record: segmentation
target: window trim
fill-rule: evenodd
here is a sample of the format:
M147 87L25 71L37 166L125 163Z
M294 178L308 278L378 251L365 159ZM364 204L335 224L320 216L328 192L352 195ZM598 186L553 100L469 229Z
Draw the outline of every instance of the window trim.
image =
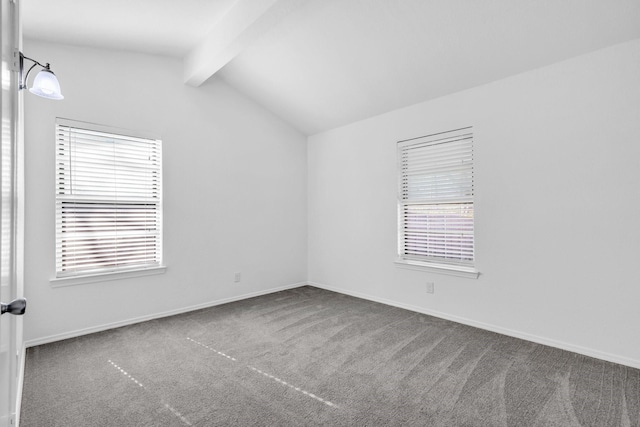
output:
M157 245L160 255L157 263L136 265L111 270L79 272L67 274L58 271L57 254L54 269L54 275L50 280L51 287L60 287L122 279L151 275L164 274L167 268L164 264L164 238L163 215L163 203L164 195L162 157L162 140L158 136L146 131L133 130L57 117L55 121L56 135L56 148L58 144L57 133L58 126L77 128L85 130L109 134L114 134L139 139L156 140L159 144L159 160L160 164L159 173L159 190L156 194L160 197L157 203L157 213L159 233L159 241ZM56 153L56 165L54 181L56 190L55 197L56 208L54 214L56 225L58 220L58 169L57 164L58 158ZM54 253L58 252L58 232L56 228L54 243Z
M480 273L475 267L467 267L459 265L449 264L443 264L432 262L417 261L404 259L399 257L395 261L396 267L412 270L425 271L461 277L476 279L479 277Z
M139 268L128 270L105 272L105 273L58 277L51 278L49 281L52 288L71 286L117 280L154 275L165 274L167 267L164 265L145 268Z
M472 261L468 263L464 262L457 263L454 259L450 262L444 259L416 259L410 256L403 256L404 240L403 228L402 209L406 202L402 200L402 183L403 177L402 168L401 149L407 145L418 144L444 138L448 139L470 134L473 142L473 127L465 127L457 129L404 140L398 141L396 145L397 155L397 176L398 180L397 213L397 257L395 261L396 266L400 268L438 273L468 278L476 279L480 274L476 267L476 255L474 250ZM473 245L475 249L476 236L475 229L475 197L473 196L474 218Z

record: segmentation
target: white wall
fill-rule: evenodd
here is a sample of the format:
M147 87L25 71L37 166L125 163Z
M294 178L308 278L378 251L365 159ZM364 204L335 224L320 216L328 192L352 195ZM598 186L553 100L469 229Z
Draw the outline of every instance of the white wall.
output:
M640 39L476 88L392 112L310 137L308 146L309 184L309 281L323 287L407 307L618 362L640 367L640 283L638 279L640 240ZM475 280L400 268L393 263L396 255L396 141L466 126L475 127L476 246L477 266L482 275ZM435 294L427 295L425 282L435 281Z
M26 40L24 50L26 55L51 64L61 83L65 100L53 102L25 93L26 195L25 292L29 305L24 321L27 344L47 341L120 323L296 284L306 280L306 138L271 114L218 80L209 81L198 89L183 85L182 62L175 59L48 44ZM49 281L55 275L54 184L54 125L56 116L124 128L150 131L163 139L164 181L164 253L167 273L160 275L57 288L53 288ZM233 284L235 271L242 272L242 282Z

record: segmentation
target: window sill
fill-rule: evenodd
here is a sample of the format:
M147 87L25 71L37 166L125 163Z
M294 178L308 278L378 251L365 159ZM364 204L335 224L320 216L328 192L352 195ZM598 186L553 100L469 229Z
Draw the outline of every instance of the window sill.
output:
M155 267L142 269L103 273L100 274L84 275L63 277L50 279L50 283L53 288L78 285L115 280L152 275L163 274L166 272L166 266Z
M469 267L445 264L422 262L402 259L400 258L395 261L398 267L403 268L422 271L426 271L468 278L477 279L480 273L473 267Z

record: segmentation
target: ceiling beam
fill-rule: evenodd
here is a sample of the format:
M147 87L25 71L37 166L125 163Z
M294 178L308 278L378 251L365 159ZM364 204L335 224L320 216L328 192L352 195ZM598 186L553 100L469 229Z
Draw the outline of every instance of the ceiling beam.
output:
M195 87L199 86L212 76L245 49L276 25L288 14L307 0L238 0L207 35L204 39L195 46L184 59L184 75L185 83Z

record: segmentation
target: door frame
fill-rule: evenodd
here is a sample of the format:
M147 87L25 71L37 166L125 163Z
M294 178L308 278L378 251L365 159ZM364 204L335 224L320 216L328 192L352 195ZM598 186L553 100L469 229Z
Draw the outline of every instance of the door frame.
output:
M2 166L2 193L1 225L8 228L0 245L0 266L3 270L0 275L6 287L1 297L9 301L23 297L24 291L24 167L23 114L22 95L18 92L19 76L19 53L21 46L20 0L1 0L2 28L0 38L2 54L3 69L2 71L3 85L0 97L2 108L2 126L10 128L2 130L4 140L2 144L0 166ZM24 372L25 350L23 334L23 321L21 316L6 315L1 319L8 331L8 337L2 337L4 342L8 338L7 353L7 365L2 367L8 377L0 384L9 400L7 414L0 414L0 427L19 425L20 412Z

